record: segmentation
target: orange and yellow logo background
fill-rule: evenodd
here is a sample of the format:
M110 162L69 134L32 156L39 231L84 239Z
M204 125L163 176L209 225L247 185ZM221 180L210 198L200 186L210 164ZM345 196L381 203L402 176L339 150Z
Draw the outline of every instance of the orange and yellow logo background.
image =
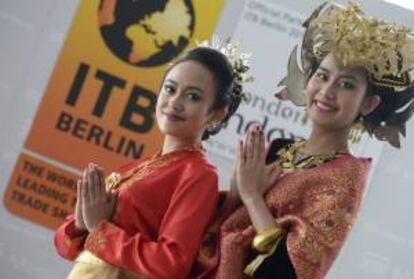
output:
M26 154L20 155L12 175L4 198L6 206L13 213L47 227L54 228L61 222L62 216L55 216L51 213L34 212L35 208L30 202L24 203L13 197L13 191L17 189L24 192L25 190L17 185L16 179L22 172L22 161L30 162L42 168L59 171L69 179L75 179L77 175L58 167L53 161L80 170L92 161L102 165L109 173L123 162L131 159L106 149L99 145L74 136L68 132L63 132L55 127L60 114L65 112L77 119L83 119L91 125L96 125L112 132L112 139L116 142L121 137L134 140L144 146L142 157L153 153L159 149L162 140L162 136L154 124L150 131L143 133L138 133L122 127L119 123L128 102L133 87L138 86L157 94L167 64L155 67L139 67L126 63L114 55L106 45L100 33L98 22L99 1L80 1L78 9L64 43L40 105L25 143L25 149L50 159L46 162ZM196 40L204 40L210 38L215 28L225 1L209 1L197 0L193 1L195 20L194 31L188 47L193 47ZM95 77L98 70L120 78L126 82L124 88L113 88L104 111L101 117L94 116L92 112L102 87L102 81ZM85 63L90 67L80 92L79 98L74 106L67 105L65 101L72 85L80 63ZM50 198L27 190L26 194L34 200L55 205ZM71 201L64 205L59 205L66 211L73 207L75 192L71 190ZM48 180L48 187L56 191L68 191L57 184ZM41 182L43 178L24 173L30 176L33 181ZM135 115L133 121L140 122L140 115Z

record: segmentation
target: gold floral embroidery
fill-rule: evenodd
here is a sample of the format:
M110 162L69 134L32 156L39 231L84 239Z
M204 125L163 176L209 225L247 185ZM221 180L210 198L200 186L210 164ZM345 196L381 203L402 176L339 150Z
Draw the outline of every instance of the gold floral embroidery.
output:
M118 231L118 228L113 224L109 222L103 222L98 225L93 232L94 233L89 234L87 240L86 245L88 250L92 252L92 253L101 251L104 247L106 242L107 237L113 233Z
M167 156L157 157L146 161L142 164L140 165L136 168L132 178L125 183L124 186L127 187L132 185L136 182L143 179L151 174L156 170L169 165L174 162L177 161L185 156L187 154L176 154L173 156Z
M92 252L97 252L102 249L103 245L104 247L105 239L101 232L96 232L94 233L89 235L87 239L87 244L88 250L90 250Z

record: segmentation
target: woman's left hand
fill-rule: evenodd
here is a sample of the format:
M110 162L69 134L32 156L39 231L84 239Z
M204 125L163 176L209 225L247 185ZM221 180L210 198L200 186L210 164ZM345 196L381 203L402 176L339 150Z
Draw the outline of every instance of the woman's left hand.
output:
M90 233L97 225L104 220L110 220L115 211L116 201L116 195L110 192L106 192L105 186L104 175L102 169L96 165L90 163L86 171L86 179L83 179L82 184L82 202L83 200L82 209L83 217L86 227Z
M248 131L243 141L239 142L236 165L236 169L237 187L240 197L245 204L247 199L254 199L262 196L274 183L280 174L280 168L276 163L266 166L265 161L266 152L265 147L265 142L262 128L258 126L253 126Z

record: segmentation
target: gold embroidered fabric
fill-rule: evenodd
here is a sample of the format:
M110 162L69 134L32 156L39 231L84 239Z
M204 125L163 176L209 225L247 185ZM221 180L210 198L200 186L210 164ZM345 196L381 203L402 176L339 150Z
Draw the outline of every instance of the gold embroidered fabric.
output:
M96 251L97 252L105 248L105 243L106 235L110 235L113 232L117 233L117 227L113 224L110 222L104 221L100 223L99 223L94 230L88 236L86 240L85 247L92 252L92 253Z
M323 278L332 264L347 236L357 214L371 160L356 158L350 155L343 155L310 169L298 170L286 174L279 178L265 196L265 200L276 221L287 233L286 245L289 257L294 267L298 279L308 279ZM218 266L211 274L203 278L229 279L238 278L249 278L243 271L250 262L246 262L251 249L251 243L255 235L255 231L252 225L246 207L240 207L225 219L221 226L219 236L219 257ZM259 267L260 263L253 268Z

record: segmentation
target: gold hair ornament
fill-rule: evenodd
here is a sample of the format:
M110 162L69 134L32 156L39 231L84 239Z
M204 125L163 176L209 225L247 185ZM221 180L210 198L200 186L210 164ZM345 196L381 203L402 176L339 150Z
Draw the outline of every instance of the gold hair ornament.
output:
M248 72L250 68L251 57L251 53L245 53L240 51L240 43L231 43L230 38L226 39L223 43L217 36L213 36L208 42L208 40L200 42L196 42L198 47L205 47L213 49L218 51L225 55L229 61L232 66L236 82L240 84L249 83L254 81L254 78ZM244 92L240 92L240 98L245 101L247 97Z
M330 52L334 54L337 62L343 67L362 67L368 70L372 83L403 89L411 85L411 78L408 72L414 68L414 42L410 29L406 27L383 21L373 17L369 17L365 15L358 5L351 3L344 7L333 3L321 12L321 16L309 21L308 29L314 32L313 37L312 49L306 50L312 52L316 59L320 61Z

